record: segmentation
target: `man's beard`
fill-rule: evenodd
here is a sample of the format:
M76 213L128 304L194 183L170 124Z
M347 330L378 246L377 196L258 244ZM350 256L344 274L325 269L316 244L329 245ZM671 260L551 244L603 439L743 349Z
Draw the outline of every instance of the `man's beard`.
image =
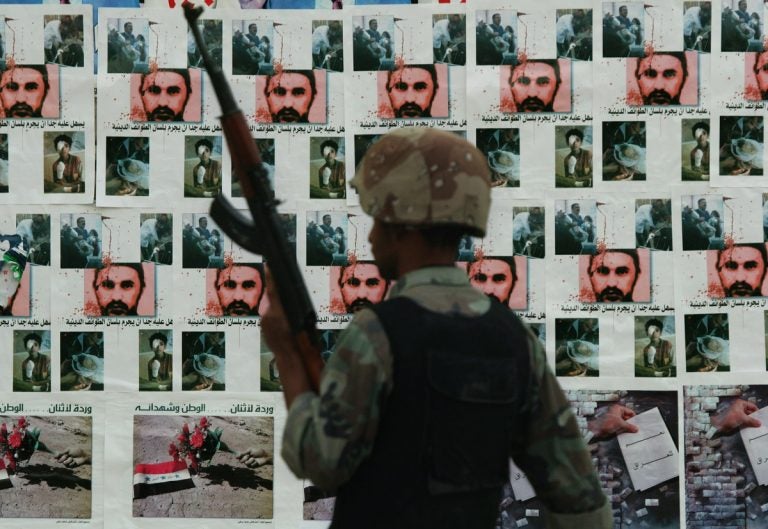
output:
M768 100L768 89L764 89L766 90L761 90L761 94L762 100Z
M16 103L6 110L6 116L12 118L20 118L41 117L41 108L35 109L25 103Z
M107 316L123 316L136 315L136 307L131 308L123 302L118 300L114 300L109 302L106 306L102 307L102 315Z
M277 113L272 115L273 122L278 123L308 123L308 113L302 114L292 108L281 108Z
M256 307L252 307L243 301L237 300L229 304L225 307L224 312L227 316L249 316L258 315Z
M431 117L429 109L425 110L418 105L414 103L406 103L401 106L395 110L395 114L397 118L406 118L427 117Z
M183 121L183 111L177 115L170 107L164 106L160 106L155 108L155 109L148 113L147 117L148 121Z
M739 281L732 284L726 291L726 297L748 297L759 296L761 295L760 288L755 288L747 282Z
M662 90L655 90L647 95L643 95L643 100L645 105L679 105L679 94L674 97L666 91Z
M507 305L509 304L509 295L508 297L507 295L505 299L502 299L494 294L489 293L485 293L488 297L493 299L506 306Z
M553 112L553 100L548 103L544 103L540 98L534 97L528 97L518 104L517 105L517 112Z
M358 298L346 305L347 313L355 313L365 308L372 306L374 303L370 299L366 298Z
M625 294L624 292L619 289L615 287L607 287L597 294L597 302L625 302L632 301L632 295L631 291Z

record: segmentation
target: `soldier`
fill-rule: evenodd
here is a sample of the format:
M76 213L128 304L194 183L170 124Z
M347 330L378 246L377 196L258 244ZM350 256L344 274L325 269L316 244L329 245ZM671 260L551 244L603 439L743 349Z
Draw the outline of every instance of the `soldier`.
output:
M507 307L472 287L464 271L453 265L457 247L462 235L485 236L490 203L490 177L483 153L458 136L437 129L407 128L389 133L367 151L351 184L359 192L361 208L375 219L369 237L376 264L385 280L397 280L385 302L360 310L340 336L323 371L319 396L311 390L294 340L275 295L262 323L263 334L276 357L289 413L281 452L295 475L308 478L328 493L338 489L332 528L494 528L503 485L509 481L509 456L524 470L544 505L543 516L548 527L611 528L611 508L604 495L570 407L548 366L540 342ZM268 292L276 292L268 275Z

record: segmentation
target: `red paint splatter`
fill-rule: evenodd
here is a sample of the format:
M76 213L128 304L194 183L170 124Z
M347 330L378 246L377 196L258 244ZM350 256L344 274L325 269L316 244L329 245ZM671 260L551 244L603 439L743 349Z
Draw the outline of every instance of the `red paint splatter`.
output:
M84 316L101 316L101 309L98 303L92 301L88 301L84 303L83 312Z
M223 312L221 306L216 302L212 300L209 300L206 305L205 310L205 315L211 317L219 317L223 316Z
M226 268L227 267L228 268L234 265L234 259L233 252L229 251L231 252L224 252L223 259Z
M102 262L103 266L107 267L112 265L114 261L112 252L106 251L108 252L103 252L102 257Z

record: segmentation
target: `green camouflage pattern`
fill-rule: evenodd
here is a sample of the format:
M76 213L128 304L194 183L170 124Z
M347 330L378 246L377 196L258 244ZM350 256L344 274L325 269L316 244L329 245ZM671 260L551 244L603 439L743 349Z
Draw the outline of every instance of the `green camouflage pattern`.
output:
M404 128L388 133L370 148L362 159L350 184L359 193L361 209L373 217L389 223L419 225L451 224L465 226L471 235L484 236L490 207L490 172L485 158L477 148L456 134L429 128Z
M377 431L381 404L392 389L392 359L388 338L373 310L363 309L357 313L346 329L342 332L323 372L319 396L308 392L297 397L290 408L283 439L282 454L289 467L297 476L310 479L323 490L331 493L351 477L360 463L371 451ZM511 448L515 462L525 471L537 493L548 509L544 515L551 527L586 527L596 529L613 527L610 506L603 493L573 412L551 369L547 366L545 352L533 334L529 333L527 346L531 352L531 380L525 412L529 419L526 425L519 425L527 431L525 442ZM491 308L489 298L471 286L464 271L454 267L433 267L415 270L401 278L389 293L389 297L407 296L429 310L447 314L470 316L481 315Z

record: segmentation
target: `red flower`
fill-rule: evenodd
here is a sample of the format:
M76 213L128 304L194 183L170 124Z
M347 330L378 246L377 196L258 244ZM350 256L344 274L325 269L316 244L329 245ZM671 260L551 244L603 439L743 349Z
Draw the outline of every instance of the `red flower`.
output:
M209 419L208 421L207 417L202 417L199 422L199 426L204 429L208 427L210 424Z
M182 428L183 434L188 435L189 435L190 432L189 427L187 423L184 423Z
M19 418L18 423L18 427L21 428L25 428L28 424L25 418L23 416Z
M187 435L183 434L185 433L180 433L176 438L180 443L185 444L187 443Z
M22 443L22 436L21 431L16 428L14 428L13 432L9 435L8 442L11 448L19 448Z
M191 456L189 458L190 462L190 466L195 472L198 470L199 466L195 457Z
M197 448L202 447L204 441L204 437L202 431L196 426L195 430L190 439L190 443L192 447Z
M171 443L170 442L168 452L170 456L172 456L175 461L179 460L178 450L175 444Z
M8 461L7 467L13 472L16 468L16 464L15 459L12 452L9 449L6 454Z

